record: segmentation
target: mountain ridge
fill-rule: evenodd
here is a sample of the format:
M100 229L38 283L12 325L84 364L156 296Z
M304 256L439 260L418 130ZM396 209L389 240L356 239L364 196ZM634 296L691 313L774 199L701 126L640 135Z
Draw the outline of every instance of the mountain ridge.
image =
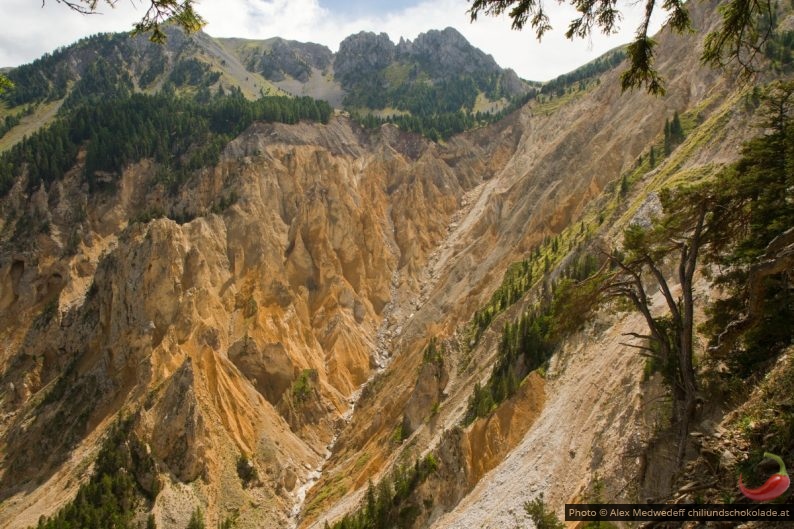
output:
M73 80L82 73L89 59L100 53L106 55L116 53L122 64L127 65L136 78L144 73L145 64L133 64L139 61L137 55L150 63L148 71L157 78L164 73L162 62L170 63L172 57L196 57L232 81L228 86L239 85L248 96L258 95L254 88L266 91L273 88L271 83L298 82L284 85L303 89L304 93L296 91L294 95L312 95L305 86L312 76L335 75L329 67L339 58L343 71L345 62L356 61L346 55L345 49L351 44L372 35L365 32L347 37L341 44L342 52L333 53L323 45L288 40L278 37L262 40L231 38L214 38L202 32L188 36L172 26L166 29L169 40L164 48L153 45L142 37L128 37L123 33L109 34L81 39L78 43L58 49L52 54L47 54L36 62L47 61L47 74L32 69L30 64L9 69L18 86L16 93L8 101L15 106L36 100L56 98L65 90L64 82ZM453 27L442 31L432 31L417 37L415 46L409 41L401 41L400 47L394 44L383 34L386 53L399 49L402 57L415 56L428 63L430 55L427 50L445 47L458 51L454 63L445 69L440 63L431 61L425 68L445 72L445 76L456 70L484 73L498 73L502 71L491 57L473 47ZM47 93L25 95L27 85L32 82L31 74L55 84ZM512 90L518 90L520 82L513 72L511 79ZM71 62L64 67L58 60L68 57ZM234 72L235 64L242 65L242 72ZM381 59L380 68L389 65ZM259 79L248 79L260 75ZM91 49L98 44L99 49Z

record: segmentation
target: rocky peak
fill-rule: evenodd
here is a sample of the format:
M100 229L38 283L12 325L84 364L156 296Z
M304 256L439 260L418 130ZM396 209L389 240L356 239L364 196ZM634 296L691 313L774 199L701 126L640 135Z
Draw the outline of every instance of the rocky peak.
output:
M382 69L386 67L394 60L396 53L396 47L386 33L359 32L344 39L341 43L334 62L334 69L337 77L343 85L347 84L363 73Z
M431 30L418 36L413 42L401 40L398 49L399 54L409 60L414 60L440 75L480 72L499 73L501 69L492 57L471 45L462 34L452 27L448 27L443 30Z

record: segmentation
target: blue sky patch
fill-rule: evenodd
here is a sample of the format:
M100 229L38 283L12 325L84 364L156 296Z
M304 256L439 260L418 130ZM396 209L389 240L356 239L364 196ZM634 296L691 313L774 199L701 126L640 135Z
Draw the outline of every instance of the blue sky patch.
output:
M394 12L398 12L408 7L418 4L420 0L319 0L321 6L337 14L364 15L383 15Z

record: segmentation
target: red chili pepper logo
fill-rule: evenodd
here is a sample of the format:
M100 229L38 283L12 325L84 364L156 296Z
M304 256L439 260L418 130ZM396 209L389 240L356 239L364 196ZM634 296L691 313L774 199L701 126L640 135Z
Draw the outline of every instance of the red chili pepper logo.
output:
M765 483L759 487L754 489L748 489L743 485L741 473L738 484L740 490L745 497L755 501L767 501L775 499L781 496L788 488L790 484L790 479L786 471L785 465L783 461L780 457L770 453L764 453L764 457L775 460L779 465L779 472L769 477Z

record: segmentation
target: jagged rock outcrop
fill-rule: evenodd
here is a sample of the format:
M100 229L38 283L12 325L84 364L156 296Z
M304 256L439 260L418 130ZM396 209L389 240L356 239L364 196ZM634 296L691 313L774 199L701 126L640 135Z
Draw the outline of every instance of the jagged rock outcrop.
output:
M411 41L401 40L397 46L397 56L402 59L414 60L421 64L427 71L432 73L434 79L439 79L449 75L461 75L462 73L495 74L501 73L501 69L492 57L471 45L460 32L450 26L442 30L430 30L417 36L415 40Z
M174 474L182 482L192 482L207 472L207 463L211 456L208 452L209 433L205 427L205 419L201 412L194 389L195 382L192 362L188 358L183 365L177 370L168 382L161 399L151 411L152 415L166 420L169 427L165 428L160 425L153 426L151 437L152 455Z
M334 71L337 78L345 88L349 88L362 77L370 75L388 66L395 58L396 47L386 33L377 34L370 32L361 32L348 37L341 42L334 60Z
M501 69L493 58L473 46L454 28L449 27L441 31L433 30L420 34L413 42L401 38L396 46L385 33L362 32L348 37L340 43L340 47L334 59L334 76L350 95L361 96L362 91L407 89L415 83L441 83L469 78L481 90L490 84L489 92L498 84L503 96L509 97L525 93L528 87L513 71Z
M449 379L447 370L444 365L442 357L431 359L422 363L413 392L405 406L402 424L402 432L404 436L410 435L421 425L427 421L433 420L444 397L444 389Z

